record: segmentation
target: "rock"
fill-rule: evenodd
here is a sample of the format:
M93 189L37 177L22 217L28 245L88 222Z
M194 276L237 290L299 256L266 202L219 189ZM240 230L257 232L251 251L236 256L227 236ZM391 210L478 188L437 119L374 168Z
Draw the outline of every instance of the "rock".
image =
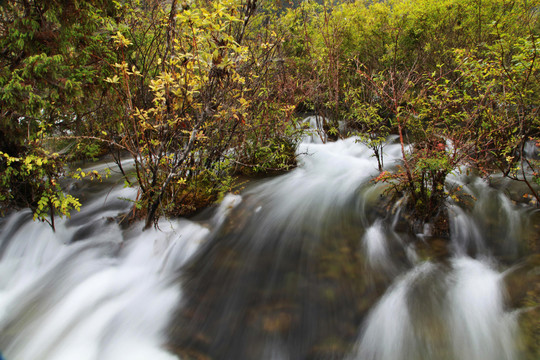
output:
M529 291L534 290L534 286L540 283L540 254L536 254L531 256L524 262L515 266L506 273L503 279L506 287L508 299L507 298L509 308L519 308L525 306L524 301Z

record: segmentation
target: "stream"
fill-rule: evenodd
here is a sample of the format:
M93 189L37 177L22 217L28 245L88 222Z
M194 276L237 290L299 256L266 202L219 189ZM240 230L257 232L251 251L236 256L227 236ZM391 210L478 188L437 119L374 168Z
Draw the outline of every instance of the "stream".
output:
M55 233L45 224L33 221L29 210L16 212L0 220L0 352L6 360L125 360L150 359L291 360L310 359L379 360L492 360L537 359L540 322L538 315L540 223L539 211L526 203L516 201L524 190L500 179L496 186L474 176L457 173L448 179L449 186L459 186L467 196L461 201L449 201L450 239L433 239L429 225L415 235L410 233L398 201L390 206L384 201L385 187L371 181L378 174L377 163L368 148L353 138L322 144L318 136L307 136L297 150L299 167L284 175L251 183L239 194L228 194L220 204L191 219L163 219L157 229L142 231L143 223L122 227L115 219L129 211L137 190L124 188L117 174L101 183L83 182L70 188L84 202L81 211L70 218L57 220ZM400 160L400 145L389 143L385 147L385 163L390 168Z

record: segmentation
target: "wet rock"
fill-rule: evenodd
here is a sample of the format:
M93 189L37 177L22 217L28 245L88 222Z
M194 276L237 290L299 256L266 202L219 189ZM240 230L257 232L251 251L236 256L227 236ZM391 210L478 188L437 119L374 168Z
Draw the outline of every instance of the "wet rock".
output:
M525 306L524 300L525 300L530 292L535 290L535 286L540 285L540 254L535 254L537 255L530 256L527 260L520 264L515 266L506 273L503 279L507 292L507 302L509 307L514 308L520 308Z
M535 360L540 359L540 281L536 280L528 289L521 303L523 307L519 317L520 335L521 340L518 344L520 348L521 354L520 359L527 360Z

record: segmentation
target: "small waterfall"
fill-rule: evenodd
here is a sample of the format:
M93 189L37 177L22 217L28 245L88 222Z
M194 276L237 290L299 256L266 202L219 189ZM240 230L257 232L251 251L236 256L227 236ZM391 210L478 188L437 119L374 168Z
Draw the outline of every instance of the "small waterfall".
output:
M207 234L208 230L192 223L174 224L166 231L168 223L159 224L163 232L151 231L132 238L113 225L98 230L94 236L86 240L69 243L65 242L41 224L29 222L18 231L10 243L3 251L0 272L3 276L0 286L0 347L6 359L117 359L121 358L138 359L171 359L176 358L162 350L164 336L163 331L170 315L180 296L178 289L171 281L171 277L196 249L200 240ZM68 227L64 221L56 234L73 234L77 229ZM9 230L9 223L16 222L21 213L9 220L5 229Z
M386 293L371 312L365 323L357 348L356 354L349 359L383 360L432 359L429 344L424 343L425 339L420 332L425 330L416 328L415 320L409 308L412 302L418 299L410 299L410 293L413 285L434 270L434 265L430 263L425 263L420 266L414 268L396 282ZM433 310L426 307L426 311ZM421 300L434 300L430 298ZM419 324L422 326L430 324Z
M428 262L423 263L409 271L406 275L397 279L371 312L365 324L358 343L356 353L351 359L374 360L447 359L480 360L484 359L501 360L512 360L518 358L515 348L515 342L517 319L512 313L507 313L504 306L504 291L501 285L501 276L484 262L464 257L453 259L449 271Z
M159 225L160 231L152 230L143 232L140 224L123 231L111 218L128 210L131 203L120 199L134 197L133 190L120 188L86 192L92 194L80 213L74 214L71 219L57 219L56 233L43 223L33 222L28 211L17 212L2 221L0 237L0 353L8 360L42 359L46 360L145 359L177 359L164 349L166 325L170 316L182 296L174 280L179 269L189 258L208 234L210 229L186 220L162 221Z
M323 126L326 120L324 117L315 115L314 116L310 116L304 119L302 123L308 125L304 136L302 140L303 143L315 143L319 144L326 143L328 138L326 133L323 128Z
M515 348L515 341L514 337L516 333L517 319L512 313L506 313L504 299L505 295L501 280L501 275L484 262L465 257L453 259L453 271L451 275L449 293L449 309L446 322L451 326L451 337L453 341L455 358L467 360L491 359L496 360L512 360L518 358Z
M456 205L450 205L448 210L452 213L451 220L451 224L452 244L453 250L456 254L465 255L468 253L479 253L484 254L488 251L485 246L482 233L478 225L468 212Z
M467 254L474 257L479 256L493 256L501 260L511 263L525 256L526 252L524 245L530 215L534 210L528 207L519 206L515 204L502 192L492 187L485 181L476 178L472 180L466 180L453 178L454 186L460 185L466 195L467 201L472 204L468 206L453 201L449 205L452 248L454 253L462 255Z
M319 130L297 147L298 168L284 175L260 181L238 195L228 195L209 215L190 220L182 219L161 220L157 229L143 231L140 223L122 229L114 219L129 210L135 191L113 186L115 179L108 179L106 188L90 183L72 185L72 191L84 198L83 210L70 219L58 220L56 234L43 224L32 222L29 211L22 211L0 220L0 351L7 360L187 359L246 360L346 359L351 360L520 360L518 313L510 308L503 273L529 255L538 213L509 199L503 192L472 176L449 176L451 184L465 193L460 201L449 200L448 207L451 234L445 258L432 257L426 250L430 233L412 234L402 223L407 214L401 203L389 204L385 196L385 186L371 181L379 172L369 149L355 138L323 143ZM387 169L400 165L400 145L389 143L384 148ZM531 284L519 283L520 293ZM532 262L521 270L535 269Z
M387 241L384 234L382 222L378 221L367 229L364 237L363 241L367 255L368 261L372 267L377 267L384 269L389 263L389 259L388 246Z

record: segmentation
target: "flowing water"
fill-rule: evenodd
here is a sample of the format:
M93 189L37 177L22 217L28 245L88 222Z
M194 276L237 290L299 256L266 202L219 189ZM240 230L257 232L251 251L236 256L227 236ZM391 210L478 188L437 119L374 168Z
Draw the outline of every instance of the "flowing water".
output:
M367 148L353 138L323 144L319 135L307 137L299 147L299 167L288 174L254 183L240 195L228 195L219 206L194 219L162 220L157 229L142 232L142 223L122 229L114 218L129 211L134 191L114 185L114 176L104 185L87 184L71 190L82 196L85 204L71 219L58 221L55 234L44 224L32 222L29 211L16 212L0 222L0 351L6 360L213 359L248 359L293 360L304 359L401 360L420 359L491 360L534 359L524 351L519 319L526 310L516 308L509 274L519 273L521 295L538 286L538 263L526 269L518 265L538 250L538 211L511 201L505 193L474 177L454 176L449 182L464 189L471 201L449 204L451 237L441 245L446 249L444 258L425 251L430 229L411 235L399 204L385 203L384 188L370 180L378 174L377 164ZM399 159L400 147L389 143L385 149L385 163L390 165Z

